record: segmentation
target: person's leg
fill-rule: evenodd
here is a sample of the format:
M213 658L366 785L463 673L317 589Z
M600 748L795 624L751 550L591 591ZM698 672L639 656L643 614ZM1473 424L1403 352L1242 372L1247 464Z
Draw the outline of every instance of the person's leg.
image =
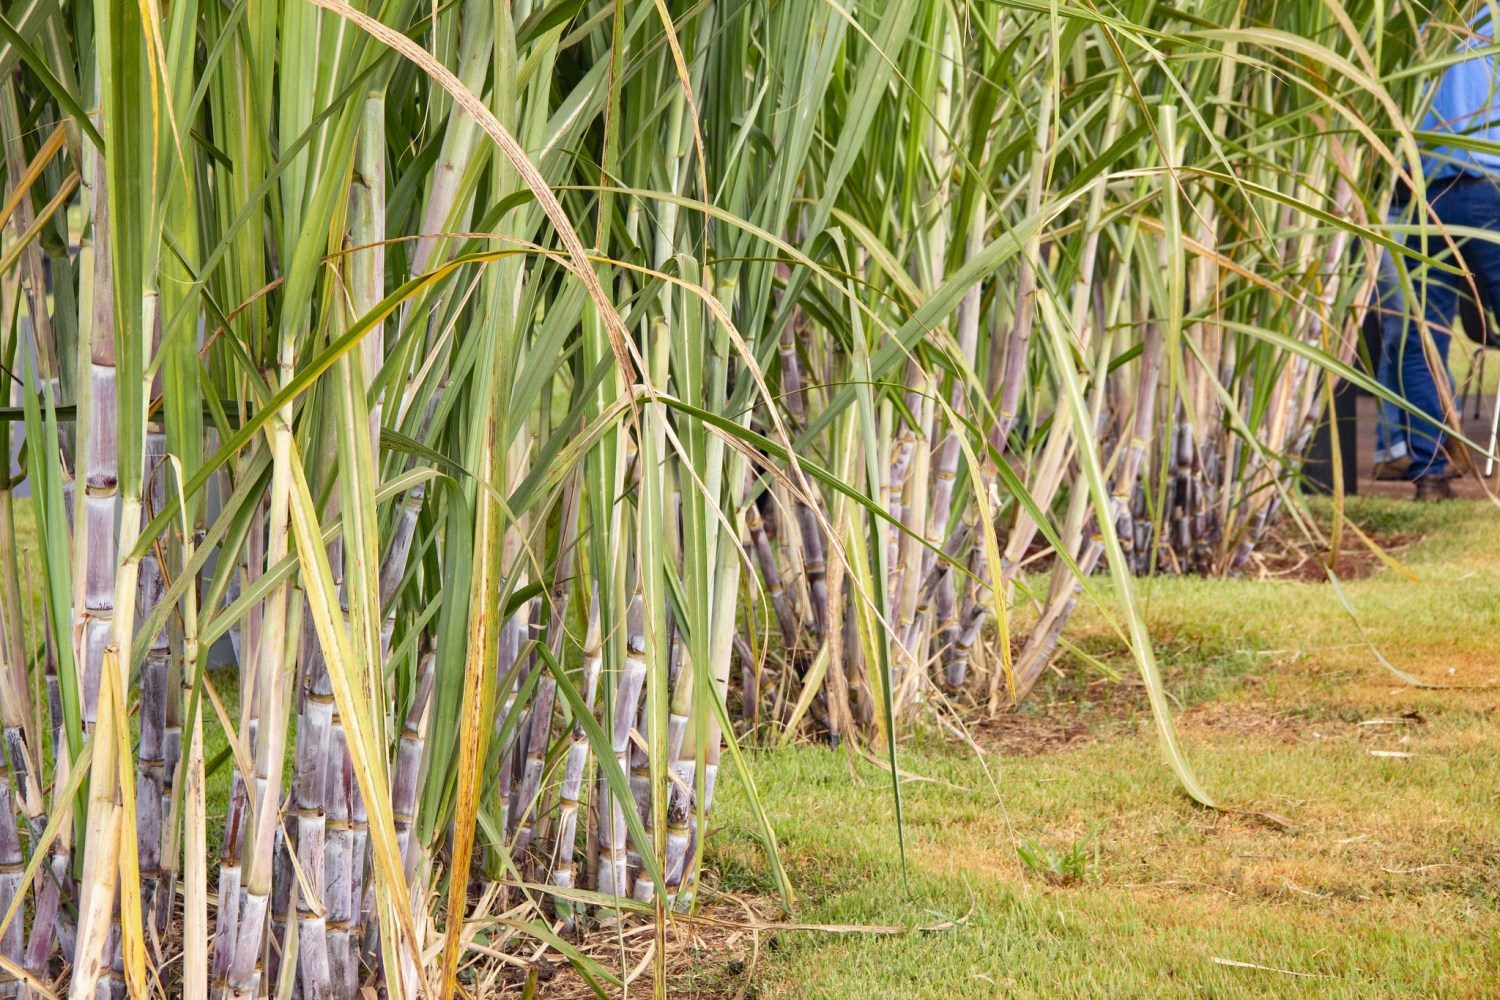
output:
M1447 364L1449 331L1462 305L1474 306L1471 300L1476 289L1479 296L1477 307L1472 309L1482 323L1489 323L1488 311L1500 303L1500 178L1493 182L1471 182L1453 187L1434 200L1434 209L1445 225L1489 232L1489 236L1473 236L1457 242L1460 259L1473 284L1462 275L1442 275L1439 281L1446 291L1428 299L1426 313L1451 391L1453 383ZM1432 426L1424 421L1412 421L1423 429L1412 437L1413 473L1419 475L1423 456L1418 454L1417 437L1445 439L1444 433L1431 434ZM1442 413L1434 382L1431 386L1434 406L1418 404L1425 412L1439 418ZM1426 474L1446 472L1446 457L1439 452ZM1447 257L1446 246L1439 240L1431 240L1429 252L1432 256ZM1487 331L1481 328L1465 332L1479 343L1487 342ZM1447 323L1438 324L1437 315L1448 316Z
M1471 338L1482 345L1496 344L1496 331L1493 327L1500 314L1500 178L1490 183L1472 184L1473 191L1467 199L1462 225L1483 231L1485 235L1468 238L1461 251L1479 290L1478 324L1473 331L1465 330ZM1478 391L1485 392L1481 384Z
M1405 298L1399 262L1390 250L1381 252L1376 275L1375 307L1381 333L1380 351L1376 363L1376 382L1394 395L1400 396L1396 378L1396 361L1406 320ZM1410 461L1401 406L1380 398L1377 402L1377 419L1375 429L1375 478L1399 478Z
M1394 353L1396 391L1419 413L1403 410L1401 416L1412 462L1407 472L1407 479L1446 475L1447 459L1443 452L1445 412L1436 378L1448 379L1447 356L1457 309L1460 277L1437 269L1424 267L1414 271L1413 289L1416 300L1411 305ZM1412 236L1413 246L1440 260L1453 259L1440 237L1432 237L1424 246L1419 236ZM1430 204L1446 225L1463 224L1445 214L1456 193L1451 190L1439 194ZM1435 371L1427 354L1426 340L1434 345L1441 366Z

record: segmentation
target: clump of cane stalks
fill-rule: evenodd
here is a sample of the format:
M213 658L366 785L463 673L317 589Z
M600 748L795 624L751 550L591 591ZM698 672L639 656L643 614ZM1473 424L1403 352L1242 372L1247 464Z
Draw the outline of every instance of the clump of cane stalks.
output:
M63 3L19 8L0 42L4 199L0 206L0 357L15 392L2 418L17 445L0 489L0 993L210 997L452 996L466 955L516 952L522 939L564 950L598 984L621 976L566 942L591 927L695 906L711 806L727 768L750 801L783 902L792 899L739 739L768 722L790 739L808 719L835 739L883 736L894 765L898 725L938 689L969 689L995 707L1025 696L1098 567L1107 567L1178 778L1206 802L1175 745L1130 574L1149 570L1232 572L1273 516L1331 369L1341 370L1366 280L1354 252L1381 214L1362 176L1408 168L1411 144L1390 117L1417 25L1407 10L1385 22L1361 5L1127 5L1114 13L991 3L488 3Z

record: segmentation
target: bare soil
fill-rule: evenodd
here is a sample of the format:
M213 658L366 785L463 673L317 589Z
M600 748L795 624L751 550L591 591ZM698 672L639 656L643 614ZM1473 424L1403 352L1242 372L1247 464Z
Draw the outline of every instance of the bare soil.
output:
M1329 550L1310 545L1305 539L1292 537L1284 530L1264 542L1250 559L1262 578L1324 584L1328 580ZM1400 562L1401 554L1421 539L1421 535L1401 533L1369 534L1375 549L1351 532L1346 532L1332 565L1335 575L1342 581L1363 579L1387 568L1387 558Z
M703 890L710 901L693 917L680 915L667 923L659 940L653 922L643 917L631 917L622 925L595 928L576 943L578 950L625 981L629 995L650 996L657 976L664 975L672 996L724 1000L746 996L757 963L766 949L774 947L775 921L771 901L756 897L731 897L705 885ZM599 994L558 950L537 947L532 952L476 965L471 969L470 988L475 997L527 996L528 980L533 996L557 1000L593 1000ZM620 995L619 988L600 982L607 995ZM708 884L714 879L711 872L703 873Z

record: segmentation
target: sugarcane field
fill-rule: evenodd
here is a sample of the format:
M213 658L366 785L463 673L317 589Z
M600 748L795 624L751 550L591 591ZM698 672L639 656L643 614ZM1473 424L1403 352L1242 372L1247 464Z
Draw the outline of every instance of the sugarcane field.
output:
M0 0L0 427L0 999L395 1000L470 998L1500 998L1500 360L1500 2L1444 0Z

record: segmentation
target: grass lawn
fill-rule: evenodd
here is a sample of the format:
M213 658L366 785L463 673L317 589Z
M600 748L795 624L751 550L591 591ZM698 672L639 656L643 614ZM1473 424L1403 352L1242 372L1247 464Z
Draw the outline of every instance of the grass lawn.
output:
M702 966L703 984L759 997L1500 997L1500 689L1426 690L1405 686L1379 665L1328 583L1159 579L1141 582L1186 747L1206 787L1226 806L1275 814L1291 823L1288 831L1239 812L1205 811L1177 792L1161 758L1123 647L1097 613L1078 622L1076 643L1126 676L1108 683L1082 659L1064 660L1017 725L972 727L981 755L952 738L918 732L903 748L906 861L903 875L889 779L880 769L817 746L754 755L753 773L799 896L796 919L810 923L941 927L899 935L785 931L727 967L723 955ZM1500 510L1464 502L1424 508L1390 501L1351 502L1350 511L1366 529L1423 536L1398 556L1420 584L1387 570L1344 587L1369 639L1399 668L1447 684L1500 684ZM746 800L728 768L709 850L723 887L733 892L771 892ZM1018 843L1083 877L1066 883L1022 862Z

